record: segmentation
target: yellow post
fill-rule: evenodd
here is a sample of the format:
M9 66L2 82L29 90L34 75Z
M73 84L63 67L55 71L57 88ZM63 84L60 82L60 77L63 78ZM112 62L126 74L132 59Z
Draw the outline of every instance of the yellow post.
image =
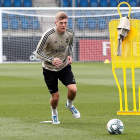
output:
M110 21L109 25L110 39L111 52L112 64L112 69L115 80L119 91L120 106L120 110L118 112L117 110L117 115L140 115L140 84L139 86L138 97L139 103L139 107L137 112L136 101L135 82L135 68L140 68L140 49L139 45L140 39L140 30L139 26L140 24L140 20L136 19L131 19L130 16L131 8L129 4L125 2L121 2L118 6L118 11L121 19L122 16L120 12L119 8L121 4L127 4L129 7L129 11L128 16L130 20L130 30L127 35L124 39L122 43L122 52L121 56L117 56L117 49L118 43L117 45L118 39L118 33L117 28L119 24L120 20L120 19ZM126 72L126 68L131 68L132 72L132 76L133 100L133 111L129 111L128 109L127 88ZM115 72L115 68L122 68L123 70L124 89L124 96L125 108L123 111L122 93L120 85L118 81L117 76Z
M123 111L122 100L122 95L121 88L119 83L115 72L115 68L112 67L112 71L117 85L119 92L120 106L120 110L118 111Z
M124 84L124 91L125 105L125 111L129 111L128 108L128 104L127 93L127 89L126 76L126 68L123 68L123 72Z
M140 110L140 84L139 87L139 92L138 90L139 98L139 112Z
M134 67L130 69L132 69L132 81L133 95L133 111L137 111L136 106L136 99L135 86L135 80Z

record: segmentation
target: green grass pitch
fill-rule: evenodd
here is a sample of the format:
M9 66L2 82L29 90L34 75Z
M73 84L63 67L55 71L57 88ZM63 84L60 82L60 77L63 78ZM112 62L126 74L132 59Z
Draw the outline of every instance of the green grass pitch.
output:
M140 140L140 134L139 132L140 128L140 116L117 116L116 113L119 109L119 96L118 91L112 72L111 68L111 64L97 63L73 63L72 68L76 79L78 90L77 96L73 104L77 107L81 114L81 119L74 119L70 111L66 109L65 105L67 98L67 89L59 82L60 99L58 109L59 115L60 125L54 125L50 124L40 123L38 122L44 121L51 120L51 111L49 102L50 98L47 88L43 79L41 63L35 64L1 64L0 67L0 140L121 140ZM117 118L121 120L124 124L124 132L120 135L111 135L107 132L106 127L108 121L113 118ZM132 99L131 70L127 70L127 78L129 108L131 111L133 107ZM140 83L140 71L136 69L136 95L138 90L138 86ZM117 76L118 74L121 86L123 86L123 79L122 70L117 70Z

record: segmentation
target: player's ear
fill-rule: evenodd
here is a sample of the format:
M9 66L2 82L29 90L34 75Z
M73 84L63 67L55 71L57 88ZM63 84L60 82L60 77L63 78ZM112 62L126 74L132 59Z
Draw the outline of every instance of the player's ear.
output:
M55 25L57 26L57 21L55 21Z

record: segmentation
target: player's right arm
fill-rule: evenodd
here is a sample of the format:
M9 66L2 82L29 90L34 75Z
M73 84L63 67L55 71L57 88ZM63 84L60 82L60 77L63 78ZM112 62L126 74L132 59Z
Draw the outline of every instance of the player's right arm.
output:
M49 56L45 54L43 50L44 50L44 47L47 47L49 40L49 35L54 31L52 30L48 32L43 34L41 39L39 43L38 44L36 51L36 56L41 59L46 61L56 66L57 67L58 67L64 63L58 58L54 58Z
M52 63L52 62L54 58L49 56L45 54L43 50L44 50L45 47L47 47L48 43L49 36L47 31L46 33L43 34L41 40L40 40L36 49L36 55L37 57L50 63Z

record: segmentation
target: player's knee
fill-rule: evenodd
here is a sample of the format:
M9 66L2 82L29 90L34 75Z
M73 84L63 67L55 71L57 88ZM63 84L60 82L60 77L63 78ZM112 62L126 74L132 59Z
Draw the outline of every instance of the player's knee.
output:
M76 95L77 91L77 88L72 88L68 90L71 92L71 93Z
M77 92L77 88L75 84L70 84L72 85L68 85L67 87L70 93L76 94Z
M54 97L52 98L53 102L58 102L59 101L59 97Z
M52 94L52 98L53 102L58 102L59 100L59 94Z

